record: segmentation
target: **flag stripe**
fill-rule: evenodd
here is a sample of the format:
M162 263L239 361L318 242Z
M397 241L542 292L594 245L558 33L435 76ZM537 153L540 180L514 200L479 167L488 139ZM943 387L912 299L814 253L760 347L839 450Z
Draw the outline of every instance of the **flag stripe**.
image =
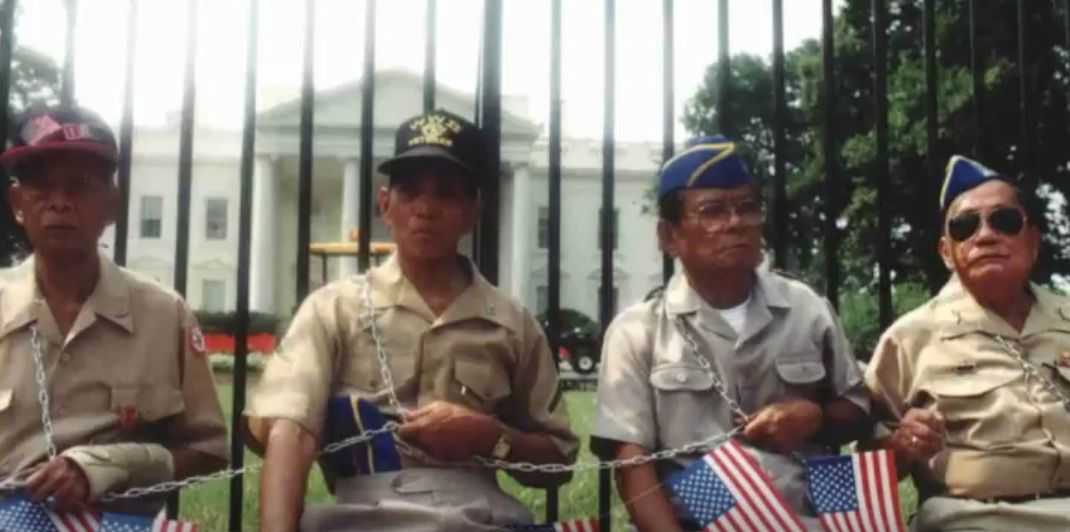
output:
M888 482L889 478L889 469L887 460L878 460L880 474L879 483L883 488L883 502L882 506L887 517L886 521L888 530L894 530L898 528L894 521L895 517L895 513L893 508L898 506L898 501L893 501L891 492L892 488L895 484L895 479L891 478L892 482Z
M749 476L745 477L755 491L759 492L761 503L758 507L777 524L777 530L805 532L804 528L793 513L787 510L786 503L772 485L771 481L765 476L760 467L734 440L730 448L726 449L726 453L736 456L741 466L747 466L749 470L754 471L754 477Z
M859 512L862 516L863 526L863 530L873 530L876 532L883 532L879 524L879 520L877 516L878 511L873 503L872 495L875 489L872 483L867 481L870 475L871 462L866 454L852 456L852 466L854 473L855 479L862 479L862 483L856 483L855 489L856 495L859 505Z
M896 473L895 461L893 453L887 450L881 450L882 461L886 466L887 474L890 479L889 485L895 488L892 506L892 511L894 515L894 522L893 529L905 532L904 529L902 511L900 504L898 489L898 477Z
M738 509L740 514L739 519L743 522L739 525L745 530L756 531L768 529L768 524L760 526L760 517L757 513L756 505L750 493L746 492L742 481L739 477L744 476L735 470L735 465L731 456L725 456L734 442L729 442L719 447L706 457L713 460L711 464L721 477L727 481L726 485L738 502L733 510Z

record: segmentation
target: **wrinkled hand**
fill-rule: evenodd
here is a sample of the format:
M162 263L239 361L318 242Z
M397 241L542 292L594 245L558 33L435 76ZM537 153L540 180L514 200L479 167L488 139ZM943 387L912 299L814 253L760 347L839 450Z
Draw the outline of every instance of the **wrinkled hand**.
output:
M405 414L399 433L402 438L420 448L436 459L448 461L457 461L469 459L476 455L487 455L494 446L503 429L497 420L488 415L471 410L463 406L442 401L436 401Z
M31 475L27 480L27 487L31 499L37 502L42 502L51 497L53 500L52 507L59 512L72 512L86 509L89 502L90 489L88 480L80 467L71 460L63 457L55 457Z
M891 437L891 444L897 455L906 463L918 462L927 460L943 449L946 431L944 419L938 412L916 408L910 408L902 418L898 427Z
M757 446L771 449L780 453L789 453L797 450L819 430L823 421L823 413L820 406L813 402L803 399L790 399L768 405L746 420L736 419L737 424L743 424L743 436Z

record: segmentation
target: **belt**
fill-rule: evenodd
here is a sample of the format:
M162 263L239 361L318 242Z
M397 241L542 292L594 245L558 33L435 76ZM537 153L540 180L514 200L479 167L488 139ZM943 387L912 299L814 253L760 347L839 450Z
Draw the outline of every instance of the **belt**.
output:
M1061 488L1056 490L1019 495L1000 496L985 498L967 498L991 504L998 503L1009 503L1014 504L1050 498L1070 498L1070 488Z

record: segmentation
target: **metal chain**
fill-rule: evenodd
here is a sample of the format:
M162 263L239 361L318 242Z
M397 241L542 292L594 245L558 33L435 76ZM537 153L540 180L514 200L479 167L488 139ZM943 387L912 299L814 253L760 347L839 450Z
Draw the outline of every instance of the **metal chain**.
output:
M678 331L685 340L689 347L691 353L701 367L711 378L715 388L718 393L726 402L731 412L746 422L750 418L745 412L735 399L731 397L724 383L712 366L708 358L702 355L698 347L698 343L687 324L683 320L682 316L677 316L674 323Z
M48 386L43 353L38 328L34 324L31 328L31 349L35 365L35 377L38 390L38 398L41 405L41 421L49 458L55 458L58 454L54 439L54 434L50 411L50 400L48 392Z
M384 387L387 391L390 404L400 415L406 411L402 406L396 394L395 385L389 363L388 355L383 345L383 340L378 328L371 292L371 279L367 273L363 276L364 282L364 288L363 293L366 318L370 325L370 329L376 352Z
M1063 405L1066 410L1070 411L1070 397L1063 393L1053 381L1045 377L1034 364L1026 360L1021 349L1013 343L1000 335L995 335L994 338L1001 347L1012 355L1021 366L1026 376L1027 383L1030 378L1036 379L1044 389L1052 393Z

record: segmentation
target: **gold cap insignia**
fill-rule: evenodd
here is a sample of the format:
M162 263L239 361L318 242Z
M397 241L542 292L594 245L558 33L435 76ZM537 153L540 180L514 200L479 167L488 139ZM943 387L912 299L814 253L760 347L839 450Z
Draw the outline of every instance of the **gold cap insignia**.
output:
M453 141L450 137L461 130L461 125L456 121L446 116L435 114L431 114L415 120L410 124L410 128L416 131L419 131L419 135L412 137L408 142L408 146L427 144L434 144L449 147L453 145Z

